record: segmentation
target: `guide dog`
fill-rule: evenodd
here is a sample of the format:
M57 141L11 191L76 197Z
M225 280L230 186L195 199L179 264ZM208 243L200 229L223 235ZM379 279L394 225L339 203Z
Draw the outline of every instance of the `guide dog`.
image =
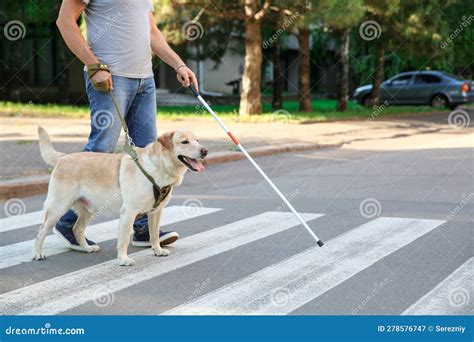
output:
M155 256L168 256L170 251L161 248L159 240L160 220L163 209L170 200L171 193L161 202L155 210L150 211L155 201L152 184L143 174L129 155L124 153L117 154L88 152L65 154L55 150L46 131L42 127L38 127L40 153L45 162L53 166L47 197L44 204L45 216L44 222L39 229L35 243L33 260L44 260L43 245L45 238L63 215L72 207L78 218L73 228L74 236L81 247L87 252L95 252L99 250L98 245L89 246L85 238L85 228L97 214L120 214L120 220L117 244L118 260L119 265L130 266L134 264L134 260L128 257L127 250L135 219L139 214L148 213L150 240ZM143 148L136 148L139 162L160 188L168 185L179 186L187 170L203 172L204 166L201 161L207 156L208 150L200 144L195 134L189 130L180 129L163 134L154 142Z

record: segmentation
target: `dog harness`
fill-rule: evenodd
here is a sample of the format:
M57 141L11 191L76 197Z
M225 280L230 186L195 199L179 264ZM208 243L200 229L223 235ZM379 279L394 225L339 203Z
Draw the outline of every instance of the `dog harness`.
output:
M126 153L130 156L140 170L147 179L152 183L155 203L154 203L151 211L155 210L159 205L168 195L172 189L172 184L163 187L159 187L154 180L153 177L146 172L140 163L138 159L137 153L133 146L128 142L125 143L124 149Z
M144 176L149 180L153 187L154 201L151 211L155 210L164 199L168 196L172 189L172 184L162 187L158 186L153 178L142 166L139 161L135 146L130 136L127 124L120 110L112 91L108 89L108 84L105 82L96 83L92 81L94 89L101 91L108 91L112 99L112 101L119 117L123 129L125 134L125 140L124 151L130 156ZM97 64L87 65L88 77L90 78L95 75L98 71L102 70L110 72L107 64L99 63Z
M164 199L168 196L172 189L172 184L162 187L158 186L153 178L143 167L140 163L138 157L137 151L135 150L135 146L129 134L129 130L116 102L115 96L113 94L110 90L110 94L116 110L119 116L125 135L125 140L124 151L130 156L144 176L149 180L153 187L154 203L151 211L155 210Z

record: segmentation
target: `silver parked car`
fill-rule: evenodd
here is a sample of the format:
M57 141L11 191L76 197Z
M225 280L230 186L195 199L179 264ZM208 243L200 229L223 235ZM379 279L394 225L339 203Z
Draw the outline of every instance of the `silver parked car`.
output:
M448 73L437 71L416 71L401 73L387 80L381 84L381 103L386 101L390 104L405 105L430 105L436 107L448 107L452 109L461 104L465 104L470 102L474 102L474 82ZM356 89L352 97L358 103L366 106L370 105L372 88L372 85L365 85Z

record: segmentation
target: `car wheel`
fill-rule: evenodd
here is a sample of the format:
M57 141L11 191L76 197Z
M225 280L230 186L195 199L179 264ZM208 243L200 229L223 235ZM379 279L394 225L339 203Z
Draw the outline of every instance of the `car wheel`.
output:
M440 108L449 107L449 102L446 96L439 94L440 95L435 95L432 99L430 103L432 107L436 108Z

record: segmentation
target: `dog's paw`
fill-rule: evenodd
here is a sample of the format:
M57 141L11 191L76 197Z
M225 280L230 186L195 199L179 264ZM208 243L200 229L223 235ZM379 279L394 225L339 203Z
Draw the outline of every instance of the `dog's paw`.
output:
M92 246L88 246L90 247L86 249L86 252L90 253L94 252L98 252L100 249L101 248L97 245L90 245Z
M136 263L135 262L132 258L126 257L124 258L118 258L118 262L120 266L132 266Z
M43 260L47 257L43 254L39 253L35 254L34 254L32 259L35 260Z
M155 256L166 256L170 255L170 254L169 250L161 248L158 249L156 248L153 249Z

